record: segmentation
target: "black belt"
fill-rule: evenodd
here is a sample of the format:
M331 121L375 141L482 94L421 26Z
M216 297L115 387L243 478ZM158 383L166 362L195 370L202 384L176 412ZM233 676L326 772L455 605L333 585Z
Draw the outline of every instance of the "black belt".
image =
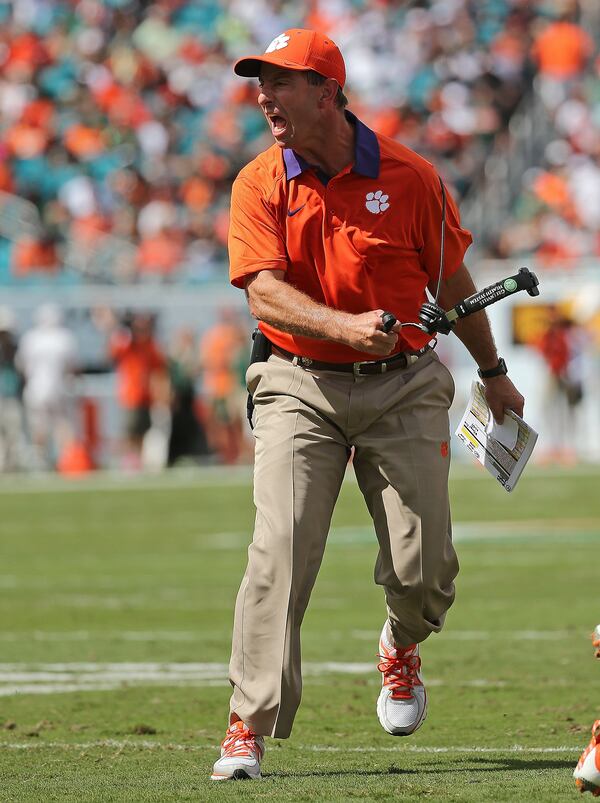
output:
M339 363L325 362L306 357L295 355L273 344L272 353L296 365L313 370L324 370L351 373L356 376L377 375L390 371L405 368L413 364L424 354L431 349L427 344L420 350L412 352L401 352L385 360L373 361L363 361L351 363Z

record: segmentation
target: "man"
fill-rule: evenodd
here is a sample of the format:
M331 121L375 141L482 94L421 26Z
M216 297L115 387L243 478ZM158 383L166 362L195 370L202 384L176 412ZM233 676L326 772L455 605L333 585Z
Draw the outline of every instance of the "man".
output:
M420 674L419 642L442 628L445 614L453 600L457 561L452 545L448 502L448 410L455 392L451 375L427 346L430 336L413 326L384 331L382 312L389 309L400 322L415 322L428 286L435 291L440 271L440 241L443 203L439 178L431 164L401 145L370 130L345 109L345 65L337 45L319 32L294 29L277 36L263 55L240 59L233 68L239 76L259 76L259 101L276 143L242 170L233 186L229 245L232 283L246 291L250 308L273 347L270 359L251 365L246 376L255 406L255 533L236 605L230 678L233 687L229 727L211 778L216 780L259 776L265 735L288 738L301 695L300 627L320 564L332 513L353 446L355 474L373 520L380 548L375 571L376 582L384 587L388 614L379 645L382 686L376 709L383 728L394 736L411 734L426 716L426 694ZM488 401L497 420L508 407L522 414L523 399L506 376L504 363L499 360L485 314L461 320L456 330L484 371ZM462 261L472 237L460 227L456 205L448 198L445 219L445 255L439 302L447 309L476 289Z
M63 450L73 437L73 382L78 368L78 347L76 337L63 322L63 312L56 304L45 303L35 312L35 325L21 337L14 362L24 378L23 401L27 425L33 448L32 467L38 469L53 469Z
M245 429L244 407L246 403L240 361L247 358L247 329L236 312L227 306L220 310L217 320L203 334L200 341L200 368L202 372L202 388L207 407L207 430L211 446L223 463L235 463L244 451Z
M152 467L161 467L166 460L168 437L163 431L164 427L158 427L153 430L157 436L157 456L150 457L144 450L148 451L148 435L153 425L153 416L163 419L168 407L168 387L165 357L154 335L155 320L151 314L134 313L127 317L126 325L112 331L108 345L109 355L116 368L118 379L118 398L125 415L124 463L128 468L137 469L149 463ZM104 324L107 328L116 326L116 320L108 310Z

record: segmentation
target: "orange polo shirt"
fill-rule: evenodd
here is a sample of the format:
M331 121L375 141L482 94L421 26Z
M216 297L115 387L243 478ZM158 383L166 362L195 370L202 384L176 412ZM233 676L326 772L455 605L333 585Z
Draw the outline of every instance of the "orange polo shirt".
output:
M438 175L430 163L406 147L369 129L350 113L345 113L356 128L355 162L330 179L308 164L292 150L273 146L250 162L236 178L232 191L229 238L230 276L233 285L243 288L249 275L262 270L283 270L287 281L316 301L336 309L356 314L379 308L391 311L400 322L418 321L419 306L426 300L425 287L436 285L439 274L442 197ZM293 353L324 361L351 362L374 357L335 342L285 333L261 321L260 328L274 344ZM447 192L444 278L448 278L459 268L472 239L469 232L461 228L457 207ZM431 337L412 327L406 327L399 339L396 351L421 348Z

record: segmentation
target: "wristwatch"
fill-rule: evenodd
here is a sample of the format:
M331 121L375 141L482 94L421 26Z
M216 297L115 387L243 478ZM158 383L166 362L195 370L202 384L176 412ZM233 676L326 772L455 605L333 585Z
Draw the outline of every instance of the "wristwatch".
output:
M507 374L508 370L505 362L503 358L499 358L498 363L495 367L486 370L478 369L477 373L480 378L485 379Z

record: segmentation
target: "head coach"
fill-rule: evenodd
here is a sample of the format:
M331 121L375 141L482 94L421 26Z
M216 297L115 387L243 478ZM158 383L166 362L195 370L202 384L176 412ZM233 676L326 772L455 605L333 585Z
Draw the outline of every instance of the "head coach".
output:
M255 528L246 570L236 601L230 676L233 689L228 729L211 777L215 780L259 777L265 736L288 738L301 697L300 628L322 558L333 510L352 449L355 474L373 521L379 544L374 580L384 588L387 611L379 645L382 686L376 706L380 724L391 735L408 735L426 719L427 698L420 672L419 643L441 628L453 599L458 563L452 543L448 496L449 442L448 411L455 391L452 376L428 345L431 335L400 323L416 321L427 290L439 290L439 302L446 310L476 290L463 259L472 237L460 224L458 210L429 162L399 143L372 131L346 109L344 60L337 46L326 36L313 30L291 29L276 37L263 54L240 59L233 68L239 76L258 78L258 101L276 142L241 170L232 189L229 243L231 282L243 290L271 354L249 366L246 380L255 406ZM523 399L506 375L505 361L499 359L484 311L459 321L455 330L479 366L492 412L499 421L508 407L522 415ZM387 332L381 317L386 309L399 321Z

